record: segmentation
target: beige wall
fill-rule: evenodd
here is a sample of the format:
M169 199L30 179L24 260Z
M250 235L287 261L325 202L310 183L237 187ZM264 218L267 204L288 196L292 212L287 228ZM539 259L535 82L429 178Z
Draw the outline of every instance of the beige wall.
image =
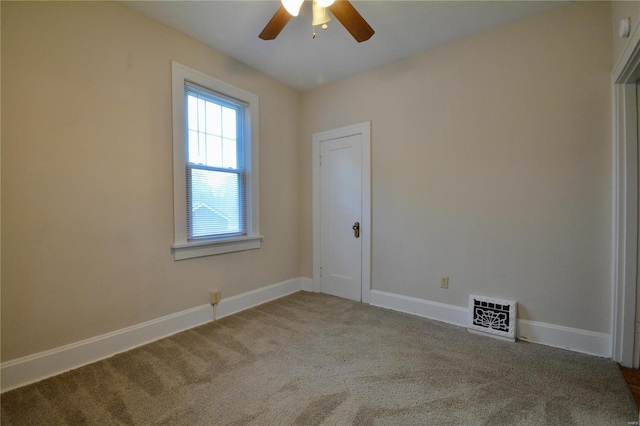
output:
M298 147L300 94L187 37L154 22L116 3L88 2L54 3L2 2L2 142L2 361L10 360L208 303L208 291L217 287L227 297L299 276L299 151ZM262 249L175 262L169 248L173 239L171 106L171 59L257 94L260 100L261 230L265 237Z
M637 26L640 21L640 1L636 0L629 0L625 1L612 1L612 28L613 50L613 65L615 65L620 58L629 39L619 37L619 31L620 21L625 18L630 18L630 24L631 32Z
M611 4L580 2L435 49L304 94L301 191L302 273L311 277L311 134L363 121L372 120L372 287L378 290L465 307L470 293L518 300L520 318L608 333L610 328L611 254L611 123L610 74L612 65ZM449 290L439 289L439 276L450 276Z
M2 362L129 326L206 303L210 288L220 288L225 298L300 275L311 276L311 134L363 121L372 120L373 285L375 289L466 307L469 292L519 300L521 318L609 333L610 293L611 183L610 70L618 48L611 37L617 6L604 3L579 3L444 46L301 95L193 40L113 3L53 3L2 2L2 208ZM265 239L260 250L175 262L169 250L173 238L172 207L170 68L172 59L257 94L260 98L261 226ZM450 275L450 289L438 289L438 277Z

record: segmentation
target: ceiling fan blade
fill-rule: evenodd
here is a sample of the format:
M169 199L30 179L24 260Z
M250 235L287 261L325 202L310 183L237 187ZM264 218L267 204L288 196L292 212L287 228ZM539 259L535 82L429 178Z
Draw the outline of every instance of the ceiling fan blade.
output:
M351 4L348 0L338 0L328 7L328 8L336 18L359 43L367 40L374 34L374 30L370 26Z
M292 17L286 10L283 5L278 10L271 19L260 34L258 38L265 40L272 40L276 38Z

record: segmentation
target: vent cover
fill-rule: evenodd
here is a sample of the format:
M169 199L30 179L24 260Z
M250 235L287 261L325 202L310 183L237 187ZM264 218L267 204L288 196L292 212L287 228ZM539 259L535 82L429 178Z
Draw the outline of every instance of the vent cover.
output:
M506 340L515 341L516 325L516 313L517 303L514 301L497 299L474 295L470 295L469 304L469 313L468 330L472 332L479 332Z

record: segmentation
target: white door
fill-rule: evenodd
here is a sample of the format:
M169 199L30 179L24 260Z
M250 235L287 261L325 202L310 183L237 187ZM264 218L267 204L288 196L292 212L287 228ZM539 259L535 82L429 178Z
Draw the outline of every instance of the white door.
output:
M328 140L320 140L320 226L321 292L358 301L362 301L362 240L361 235L362 209L361 205L362 193L362 133Z

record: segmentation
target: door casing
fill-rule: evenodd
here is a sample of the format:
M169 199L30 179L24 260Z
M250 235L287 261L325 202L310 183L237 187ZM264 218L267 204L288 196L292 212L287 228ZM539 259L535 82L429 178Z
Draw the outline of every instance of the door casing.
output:
M320 270L321 264L321 256L320 237L321 233L320 212L320 145L322 141L346 137L361 134L362 146L362 158L361 181L362 185L361 208L360 235L362 243L361 299L363 303L369 303L371 286L371 155L371 122L364 122L349 126L317 133L312 136L312 186L313 242L313 291L319 292L321 284Z
M613 209L612 262L611 333L612 359L627 367L638 367L638 361L634 356L635 324L638 265L638 110L636 83L640 78L640 24L636 24L632 34L612 74L613 124Z

